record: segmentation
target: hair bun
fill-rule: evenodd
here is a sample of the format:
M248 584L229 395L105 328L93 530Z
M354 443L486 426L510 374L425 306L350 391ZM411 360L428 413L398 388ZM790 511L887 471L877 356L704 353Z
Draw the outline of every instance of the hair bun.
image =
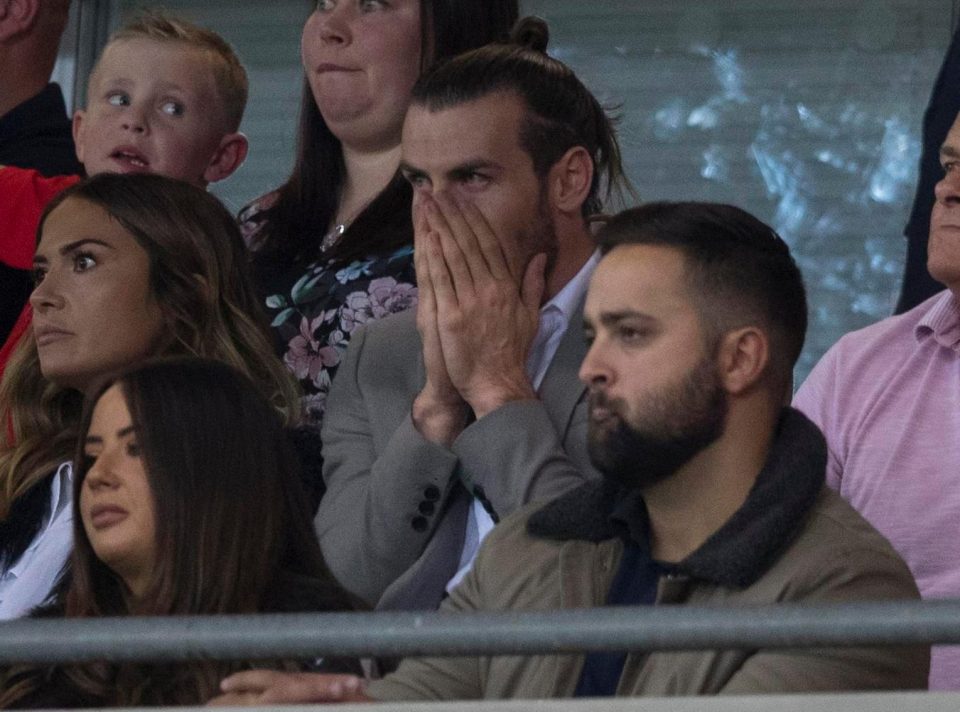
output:
M549 30L546 21L536 16L529 16L519 19L511 33L510 39L512 44L546 54L549 39Z

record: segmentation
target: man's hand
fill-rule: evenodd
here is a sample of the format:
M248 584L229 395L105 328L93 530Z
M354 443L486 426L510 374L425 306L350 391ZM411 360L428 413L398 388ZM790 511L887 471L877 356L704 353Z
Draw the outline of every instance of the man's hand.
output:
M413 422L420 433L429 441L446 446L450 445L463 429L467 415L467 405L451 382L443 358L437 320L437 305L427 258L430 231L422 204L414 206L415 247L414 255L418 286L417 325L421 337L426 378L425 386L414 402L412 410Z
M520 268L513 236L505 236L503 245L479 210L472 204L458 202L450 196L436 194L431 198L425 198L422 207L427 229L424 236L425 256L435 304L437 332L444 364L451 384L479 418L510 401L537 398L526 372L526 359L539 324L539 311L545 283L546 255L537 255L528 263L521 282L514 275Z
M351 675L312 673L290 673L267 670L253 670L234 674L222 681L221 690L225 693L207 702L208 706L249 706L273 704L368 702L372 700L363 693L365 682L362 678Z

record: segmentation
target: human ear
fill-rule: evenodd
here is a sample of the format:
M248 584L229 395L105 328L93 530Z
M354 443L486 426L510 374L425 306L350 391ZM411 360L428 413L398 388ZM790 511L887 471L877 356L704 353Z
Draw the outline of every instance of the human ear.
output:
M85 110L78 110L74 112L72 123L72 135L74 142L76 155L78 160L82 165L84 162L84 140L85 134L84 130Z
M248 152L248 138L240 132L228 133L223 137L203 174L203 181L208 184L225 179L233 173L243 164Z
M753 325L729 331L722 336L717 355L719 375L726 391L732 395L739 395L751 388L765 376L769 362L769 338L763 330Z
M6 41L26 32L33 26L39 11L39 0L0 0L0 41Z
M588 151L582 146L573 146L551 168L548 177L548 187L550 200L558 211L568 213L579 213L590 192L594 171L593 161Z

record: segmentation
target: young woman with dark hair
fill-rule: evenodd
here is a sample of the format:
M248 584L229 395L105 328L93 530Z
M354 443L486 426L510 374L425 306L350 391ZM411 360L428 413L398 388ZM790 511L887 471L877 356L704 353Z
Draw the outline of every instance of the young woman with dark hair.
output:
M223 361L246 373L289 424L296 422L299 411L295 383L273 352L248 271L246 251L233 217L215 198L199 188L161 176L100 174L61 193L45 210L38 229L32 333L21 341L0 382L0 563L0 619L21 616L46 599L70 549L70 464L80 419L82 399L99 377L157 355L198 355Z
M410 186L397 174L400 158L400 135L412 85L430 64L491 42L505 40L518 14L518 0L398 0L389 3L367 0L319 0L302 33L302 54L305 76L296 161L290 177L279 189L254 201L240 212L241 225L254 254L255 274L274 328L278 351L306 393L303 404L308 420L319 426L329 384L354 329L369 321L416 305Z
M190 357L152 361L103 383L86 404L74 466L74 546L69 584L49 613L74 618L135 615L173 615L352 610L353 602L328 572L311 526L311 515L298 478L299 459L285 431L281 417L245 376L223 363ZM22 666L9 670L0 695L1 706L110 706L202 704L216 694L222 675L254 666L295 670L303 666L300 661L217 662L195 661L181 664L96 663L53 666ZM354 661L328 661L327 668L359 670Z

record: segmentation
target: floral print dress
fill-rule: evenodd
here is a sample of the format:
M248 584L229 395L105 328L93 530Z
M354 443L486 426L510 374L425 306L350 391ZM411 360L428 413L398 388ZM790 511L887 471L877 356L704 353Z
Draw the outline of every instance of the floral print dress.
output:
M329 388L353 332L364 324L417 306L417 293L412 244L388 253L371 255L348 264L333 264L326 258L287 271L272 284L258 284L260 293L265 295L265 305L281 358L300 383L303 393L303 407L306 423L320 427ZM262 211L269 205L268 196L242 209L239 219L247 244L263 226Z

